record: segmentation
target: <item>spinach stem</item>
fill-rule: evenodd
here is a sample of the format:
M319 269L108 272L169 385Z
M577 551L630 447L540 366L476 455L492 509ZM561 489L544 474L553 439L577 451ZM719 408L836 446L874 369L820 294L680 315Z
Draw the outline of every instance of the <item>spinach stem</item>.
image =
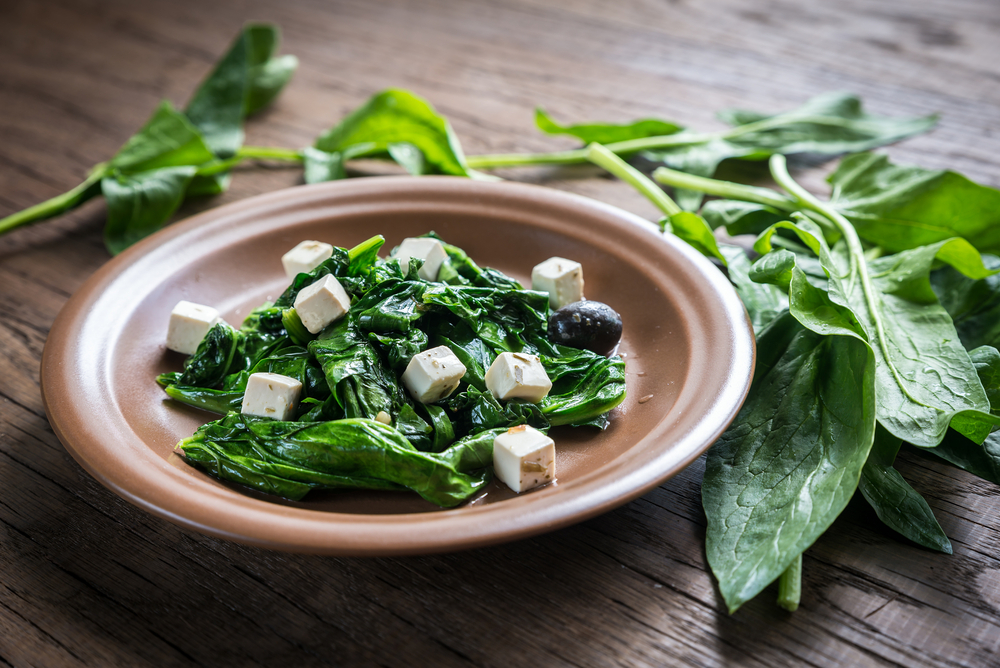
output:
M796 211L799 207L795 200L767 188L763 188L698 176L660 166L652 173L652 178L660 184L698 191L709 195L738 200L752 202L775 208L787 212Z
M81 183L67 192L8 216L0 220L0 234L8 232L19 227L50 218L65 212L79 204L86 196L86 191L96 185L108 172L106 164L101 162L93 168L87 178Z
M698 191L713 196L756 203L788 213L800 211L820 226L831 242L840 237L839 229L826 216L811 209L802 211L803 205L795 199L785 196L770 189L698 176L660 166L652 174L654 180L661 184L677 188L684 188Z
M799 201L802 207L815 212L827 218L837 226L848 246L851 268L851 275L858 277L865 297L865 301L877 341L868 341L873 346L878 346L885 360L892 360L888 347L883 318L879 310L876 294L868 268L864 249L853 225L835 209L819 200L791 178L788 172L785 157L779 154L771 155L769 164L772 175L776 183ZM918 402L907 390L904 381L895 365L891 363L885 364L891 372L898 386L913 401Z
M801 591L802 559L802 554L800 553L782 574L779 579L779 592L777 602L779 606L791 612L796 611L800 603Z
M204 176L209 176L229 171L234 167L244 161L253 159L274 160L302 163L304 159L301 151L276 147L244 146L239 149L234 157L223 160L217 160L203 164L197 169L197 175Z
M681 213L682 209L655 183L606 147L597 143L591 143L587 148L587 159L611 173L634 187L645 196L668 217Z
M776 116L745 124L726 130L708 133L691 133L684 131L675 134L646 137L605 144L606 149L616 154L626 155L642 151L703 144L716 140L735 139L743 135L766 130L793 122L806 122L821 125L842 126L846 123L845 119L804 115L796 118L789 114ZM470 168L479 169L546 164L574 164L586 162L588 158L586 148L552 152L513 154L493 154L473 156L467 156L467 163Z
M243 146L237 152L236 157L243 159L263 159L289 161L301 163L305 160L301 151L276 147L250 146Z
M467 156L467 163L471 168L480 169L541 164L578 164L588 161L588 149L585 147L580 149L552 152L516 154L503 154ZM700 144L711 140L715 136L711 134L687 134L679 133L674 135L664 135L609 143L604 145L606 149L615 154L625 155L643 150Z

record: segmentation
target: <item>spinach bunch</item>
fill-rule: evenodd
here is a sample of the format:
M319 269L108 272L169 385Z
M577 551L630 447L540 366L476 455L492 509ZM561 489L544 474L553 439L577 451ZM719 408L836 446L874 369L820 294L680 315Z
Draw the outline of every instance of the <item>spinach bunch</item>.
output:
M999 192L951 173L896 166L882 156L862 153L846 156L829 180L833 187L830 201L817 200L790 177L783 155L770 156L770 173L783 192L714 180L661 167L652 174L660 183L722 197L705 204L699 218L706 227L725 226L731 234L757 232L755 263L738 247L721 245L729 277L746 305L757 336L758 360L748 399L731 426L708 452L702 495L708 522L705 549L731 612L780 577L779 602L792 610L797 606L802 553L826 530L858 489L884 523L917 544L950 554L951 544L926 502L892 466L903 441L988 479L1000 483L1000 443L993 431L1000 423L1000 357L996 314L1000 300L999 259L979 252L996 249L993 231ZM588 150L593 160L629 180L646 179L601 146ZM644 193L656 186L644 180ZM652 201L668 197L661 190Z
M231 168L243 157L267 157L272 151L242 151L244 119L270 103L290 79L299 61L293 56L274 56L279 37L277 26L255 23L244 28L223 57L195 93L185 110L179 111L168 101L162 102L144 126L109 160L94 166L85 181L65 194L0 220L0 232L59 215L100 194L107 202L107 221L104 232L105 245L113 255L162 227L186 197L221 193L228 188Z
M298 150L276 147L244 146L243 120L272 102L293 75L299 61L293 56L275 56L279 33L275 25L247 25L202 83L182 112L165 100L145 125L111 159L95 166L83 183L68 192L0 220L0 233L61 214L102 193L107 203L106 246L113 255L164 226L186 197L220 194L228 188L233 167L245 160L262 159L301 163L306 184L347 178L346 162L360 158L390 159L412 175L441 174L488 180L497 178L477 170L516 165L586 162L587 149L535 154L466 156L448 120L422 98L409 91L391 88L378 92L334 126L321 133L312 145ZM721 161L730 158L759 160L773 154L807 153L829 155L877 147L929 129L937 118L886 118L865 114L857 97L846 93L830 93L811 99L797 109L773 115L732 109L719 114L733 128L715 133L694 132L662 119L646 119L625 124L597 123L562 126L538 108L535 122L542 131L609 145L610 152L680 169L695 175L711 176ZM717 248L709 227L695 213L703 196L698 189L681 187L661 223L668 230L726 263L728 258ZM861 215L871 213L872 204L863 196L848 203ZM916 191L924 186L918 177L909 185ZM892 226L887 215L874 227ZM962 180L956 175L944 175L943 180ZM964 220L964 215L952 214L954 221ZM990 232L980 224L982 235Z
M930 129L936 124L937 117L891 118L864 113L859 97L846 92L831 92L816 96L794 110L773 114L737 109L722 110L718 115L732 129L712 133L694 132L668 121L657 119L643 119L622 124L600 122L561 126L542 109L536 109L536 125L547 134L573 136L587 144L596 143L621 156L637 156L651 163L664 165L695 175L711 177L722 160L733 158L752 160L766 159L771 155L809 154L827 156L863 151L895 142ZM570 164L588 161L587 148L548 153L477 156L470 158L469 164L477 168L531 164ZM697 211L703 195L699 190L681 188L675 194L677 202L683 210Z
M438 283L419 278L420 260L410 260L405 274L396 260L382 261L376 255L385 241L379 235L351 249L336 248L331 258L309 273L299 274L275 303L256 308L238 330L222 322L213 327L181 370L158 377L168 396L183 403L226 415L178 444L188 461L217 477L297 500L313 489L409 489L442 506L455 506L479 491L489 479L494 436L513 425L528 424L545 431L552 425L607 426L608 414L625 396L624 363L618 355L610 358L549 342L545 334L550 305L546 294L523 290L516 281L493 269L479 267L462 249L445 243L448 256ZM413 354L438 345L448 346L469 368L456 395L427 405L413 401L398 380ZM554 386L548 396L538 405L516 400L501 404L485 389L485 371L502 351L538 354ZM283 422L238 415L249 375L258 372L278 373L300 380L304 390L295 421ZM326 275L336 276L353 299L348 315L313 336L302 326L293 306L297 292ZM390 416L393 428L374 421L383 412Z

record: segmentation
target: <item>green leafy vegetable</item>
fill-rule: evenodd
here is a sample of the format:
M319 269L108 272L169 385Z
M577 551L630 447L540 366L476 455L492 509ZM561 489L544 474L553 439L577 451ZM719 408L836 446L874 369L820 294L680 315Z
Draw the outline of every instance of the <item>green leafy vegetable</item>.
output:
M859 489L881 520L888 526L909 539L925 547L949 554L953 553L951 544L923 497L910 486L892 466L901 444L900 439L893 437L883 427L878 427L870 455L862 471Z
M529 424L543 430L556 423L606 427L606 414L625 398L624 364L619 357L605 358L589 351L554 345L545 338L549 308L546 294L523 290L517 282L495 270L479 267L459 248L446 244L454 285L419 279L417 262L412 262L404 277L396 260L380 260L377 254L385 239L377 235L351 249L335 248L330 258L309 273L299 273L277 301L254 310L238 331L223 322L212 327L181 373L171 372L157 378L171 398L198 408L228 414L179 444L191 462L217 477L297 500L313 489L344 488L413 489L432 502L451 507L477 492L488 479L492 457L492 435L517 424ZM397 379L415 354L430 347L447 344L469 365L459 393L436 404L415 403ZM554 387L539 405L513 400L502 404L485 390L483 375L498 353L509 350L539 353ZM295 422L280 423L237 415L250 373L272 372L298 380L304 387ZM336 275L354 299L349 313L314 336L303 329L292 304L300 290L327 275Z
M458 140L446 119L435 111L427 101L405 90L389 89L377 94L316 140L314 150L306 154L307 164L306 181L311 183L343 175L343 160L361 156L390 156L414 174L430 173L472 176ZM323 153L330 157L320 156L316 151Z
M851 221L861 237L894 252L931 244L954 237L962 237L981 251L1000 252L1000 190L976 184L956 172L892 165L886 156L871 154L847 156L829 179L833 187L830 204Z
M758 337L760 354L751 391L736 420L709 451L701 494L708 519L706 546L709 561L730 611L737 609L785 571L832 523L853 495L871 444L875 425L874 361L867 345L851 336L823 336L804 328L787 313L774 320Z
M757 245L758 252L770 251L769 240L779 226L793 231L820 256L820 261L830 280L828 297L820 294L800 274L793 273L790 290L792 312L807 326L822 334L854 334L871 345L877 364L877 401L879 422L895 435L914 444L932 448L939 443L952 419L963 411L989 412L988 402L968 354L959 341L948 313L938 304L929 282L929 272L934 259L944 260L969 275L980 277L988 273L975 250L964 240L954 239L880 258L869 265L853 228L843 217L823 205L790 180L779 156L773 159L776 180L809 208L823 214L838 224L846 241L830 249L818 228L805 221L797 224L779 223L763 235Z
M1000 347L1000 274L995 274L979 279L972 279L947 265L931 273L931 284L942 305L953 319L955 326L964 346L969 350L984 345L989 345L995 348ZM1000 257L993 255L983 255L983 263L991 272L1000 269Z
M335 486L365 487L364 481L378 481L381 488L388 482L407 487L433 503L446 507L455 506L471 496L489 481L488 469L476 475L461 473L448 461L418 451L396 430L373 420L349 419L316 423L279 422L263 418L231 414L218 423L211 423L200 429L192 438L181 442L180 447L186 454L209 441L214 444L236 443L254 454L259 461L292 466L304 472L303 478L312 477L316 474L338 476L344 483ZM309 488L334 486L317 479L311 483ZM250 485L261 489L263 485L258 483ZM291 498L302 498L297 492ZM224 428L226 433L217 435Z
M116 177L105 177L100 184L108 206L107 222L104 233L105 244L110 252L117 254L132 244L144 238L164 225L183 200L185 190L196 172L196 167L165 167L128 176L120 174Z
M728 245L719 245L720 251L727 259L728 275L748 312L755 334L759 335L762 329L788 308L788 296L776 286L751 281L750 274L751 264L747 255L740 247Z
M535 121L538 128L549 135L569 135L577 138L586 144L595 143L604 144L648 137L670 135L680 132L682 128L676 124L656 119L644 119L624 124L596 123L580 124L569 126L560 125L556 122L541 108L536 108L535 113Z
M227 188L230 180L229 171L239 160L252 157L276 157L299 160L298 153L279 150L242 149L244 118L273 99L292 75L297 63L294 57L272 58L277 41L277 27L265 25L251 25L244 29L196 92L184 113L179 112L168 102L163 102L142 129L130 138L110 161L95 166L86 181L67 193L1 220L0 233L57 215L77 206L101 192L108 202L108 221L104 235L107 248L113 255L162 227L186 196L219 194Z
M647 160L699 176L712 176L720 162L729 158L759 160L775 154L806 153L832 155L862 151L885 145L928 130L936 123L936 116L913 118L888 118L864 113L859 97L848 93L834 92L816 96L797 109L772 115L742 110L729 110L720 113L720 117L734 128L712 134L678 130L676 125L663 121L643 121L622 125L602 123L565 127L556 124L544 114L535 114L539 125L545 132L574 135L588 141L607 143L610 151L623 156L640 154ZM492 155L471 157L468 164L477 169L529 164L566 164L588 160L586 148L572 151L521 155ZM697 191L680 187L675 194L682 208L694 211L700 205L702 194ZM667 131L655 136L643 134L657 127Z

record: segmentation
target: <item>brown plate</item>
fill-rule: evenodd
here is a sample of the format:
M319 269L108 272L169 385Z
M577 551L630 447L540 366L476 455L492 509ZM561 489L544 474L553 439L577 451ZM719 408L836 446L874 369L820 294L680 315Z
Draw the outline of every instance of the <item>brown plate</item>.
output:
M68 302L51 328L42 359L42 392L49 420L66 449L101 483L141 508L186 527L215 536L276 549L343 555L415 554L476 547L545 532L603 513L656 487L696 459L732 421L748 390L754 359L753 336L740 300L720 272L691 248L638 217L599 202L545 188L515 183L487 183L448 177L380 177L292 188L224 206L166 228L104 265ZM342 491L315 494L300 503L283 502L218 482L188 465L173 451L176 443L216 416L168 400L154 379L159 372L179 370L184 359L163 347L170 309L181 299L214 305L235 325L256 305L279 296L286 284L279 256L304 238L350 247L377 233L386 236L388 248L429 229L466 250L479 264L495 267L527 283L533 265L555 254L583 263L588 297L608 303L622 314L625 332L619 349L627 361L627 395L607 430L556 428L558 482L517 497L496 482L484 497L457 509L443 510L420 500L415 494Z

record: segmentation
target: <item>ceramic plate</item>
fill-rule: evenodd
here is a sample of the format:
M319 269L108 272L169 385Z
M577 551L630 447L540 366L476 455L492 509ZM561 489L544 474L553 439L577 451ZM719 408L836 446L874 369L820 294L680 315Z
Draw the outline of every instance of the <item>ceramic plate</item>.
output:
M41 374L46 411L57 436L80 464L104 485L146 511L206 534L275 549L342 555L416 554L476 547L541 533L595 516L653 489L696 459L731 422L748 390L754 359L753 337L743 306L722 274L686 244L660 234L650 222L605 204L550 189L515 183L488 183L448 177L379 177L292 188L224 206L166 228L107 263L70 299L54 323L45 347ZM229 322L237 325L254 306L279 296L287 284L279 256L304 238L350 247L376 234L385 235L388 250L404 239L432 230L465 250L480 264L497 268L529 284L531 267L555 254L583 263L587 297L608 303L623 316L624 332L620 350L627 362L627 396L606 430L553 428L557 449L557 483L517 496L497 482L473 503L445 511L409 493L345 491L314 493L298 504L277 500L214 480L186 463L173 451L176 443L216 416L168 400L154 379L158 373L182 368L183 357L163 347L170 310L181 299L217 306Z

